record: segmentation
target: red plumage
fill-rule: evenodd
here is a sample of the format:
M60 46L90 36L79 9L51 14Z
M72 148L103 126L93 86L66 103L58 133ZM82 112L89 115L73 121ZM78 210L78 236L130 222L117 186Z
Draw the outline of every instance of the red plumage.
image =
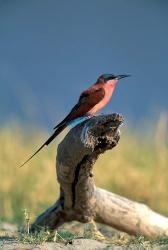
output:
M40 148L27 160L19 167L21 167L24 165L38 153L45 145L49 145L52 140L65 129L68 125L68 123L77 118L81 117L85 115L92 115L98 111L106 105L109 101L111 97L117 83L119 79L120 79L125 77L129 75L120 75L116 76L111 74L107 74L100 76L95 84L94 84L83 92L81 94L77 104L73 107L69 114L66 116L64 120L54 127L55 131Z

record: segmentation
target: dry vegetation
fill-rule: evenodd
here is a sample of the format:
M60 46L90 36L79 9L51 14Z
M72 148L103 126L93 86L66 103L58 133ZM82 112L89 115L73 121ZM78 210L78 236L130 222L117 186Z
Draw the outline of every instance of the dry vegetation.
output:
M131 131L127 128L123 126L121 139L117 147L101 156L97 162L94 169L96 184L104 188L132 199L146 203L155 210L168 216L168 148L166 144L167 128L167 118L163 114L155 125L147 131ZM31 220L56 200L58 192L58 186L55 181L55 159L56 143L54 143L42 152L23 168L20 169L16 167L26 159L48 136L45 131L37 129L29 130L28 133L26 128L22 128L16 124L11 127L1 127L0 132L0 200L0 219L13 222L20 224L23 220L23 211L25 208L29 210L31 215Z

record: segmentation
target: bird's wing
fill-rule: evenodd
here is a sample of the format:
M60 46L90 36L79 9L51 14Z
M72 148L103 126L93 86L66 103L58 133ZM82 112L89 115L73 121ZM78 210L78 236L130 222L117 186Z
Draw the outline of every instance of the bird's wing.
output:
M53 128L56 129L66 123L78 117L80 117L86 114L98 103L104 98L105 94L105 90L102 88L94 89L96 88L89 88L89 89L85 91L81 94L77 104L73 107L69 114L67 115L63 121Z
M71 111L66 118L53 129L57 129L54 132L36 152L32 155L21 165L19 166L21 167L23 166L33 158L44 146L48 146L53 139L66 128L68 122L76 118L84 115L90 110L105 97L105 92L103 88L95 89L96 88L91 88L85 91L81 94L78 102Z

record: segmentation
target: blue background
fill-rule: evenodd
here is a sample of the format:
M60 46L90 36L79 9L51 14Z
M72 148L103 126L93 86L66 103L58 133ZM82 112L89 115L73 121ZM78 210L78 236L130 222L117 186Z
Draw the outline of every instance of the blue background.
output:
M101 73L112 73L119 74L130 73L131 77L120 81L114 93L112 100L102 112L121 112L127 119L131 119L136 122L147 117L152 118L160 112L167 111L168 105L168 0L162 0L95 0L89 1L69 0L27 0L0 0L0 118L1 124L16 120L23 122L38 123L47 127L52 127L67 114L78 99L80 93L96 80Z

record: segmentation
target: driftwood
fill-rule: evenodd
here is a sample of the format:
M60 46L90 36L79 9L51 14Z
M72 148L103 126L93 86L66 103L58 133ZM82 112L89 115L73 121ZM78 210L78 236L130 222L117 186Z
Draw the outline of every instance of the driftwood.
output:
M32 226L32 230L39 226L46 227L52 230L56 228L65 222L76 220L85 223L89 222L93 220L113 227L125 232L136 235L141 234L145 236L149 236L154 237L162 235L168 235L168 218L156 213L145 205L140 203L134 202L125 198L102 189L98 188L94 185L92 170L94 164L100 154L116 146L120 138L119 128L123 121L123 117L118 114L113 114L109 115L102 115L90 118L74 127L65 137L63 141L59 144L57 152L56 171L57 169L57 178L60 185L60 197L55 204L38 217Z

